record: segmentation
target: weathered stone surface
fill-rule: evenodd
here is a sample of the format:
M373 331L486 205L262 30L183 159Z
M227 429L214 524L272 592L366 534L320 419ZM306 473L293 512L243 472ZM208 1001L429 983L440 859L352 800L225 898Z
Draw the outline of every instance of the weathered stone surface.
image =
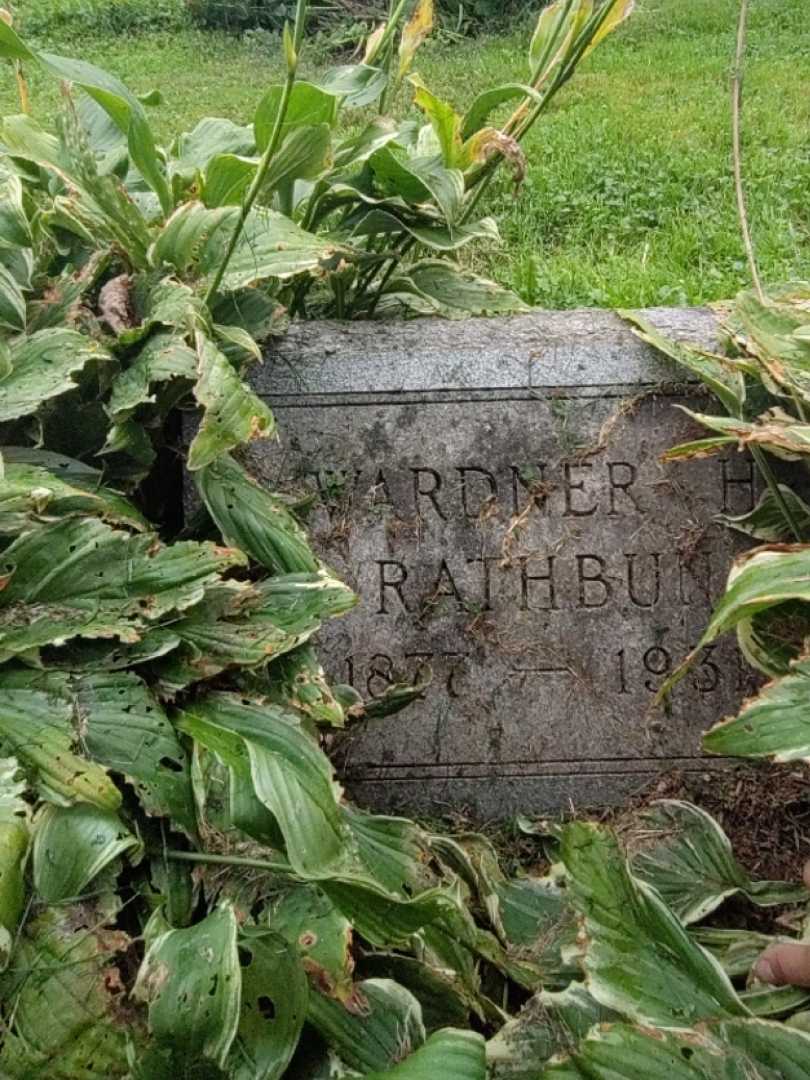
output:
M423 702L391 718L366 723L343 746L344 778L362 803L390 810L468 811L479 817L615 801L637 789L666 767L701 768L699 733L740 701L747 681L731 644L711 648L675 692L669 714L650 709L663 677L696 643L724 581L735 541L711 520L716 513L750 509L755 493L750 465L737 455L685 465L662 465L658 455L698 431L676 404L706 405L697 387L640 343L613 313L588 311L462 322L424 321L379 325L325 324L295 328L254 379L279 416L282 446L255 445L250 464L272 486L310 487L318 496L310 521L320 554L361 593L362 608L325 631L321 649L330 675L373 697L399 676L414 678L430 667L434 677ZM668 334L712 345L715 325L708 311L655 310L646 315Z

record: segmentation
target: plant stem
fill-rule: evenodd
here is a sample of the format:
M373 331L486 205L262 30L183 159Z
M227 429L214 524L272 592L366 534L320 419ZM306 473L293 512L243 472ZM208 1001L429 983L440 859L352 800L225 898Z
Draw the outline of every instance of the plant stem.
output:
M755 252L750 230L742 172L741 128L742 124L742 97L743 67L746 43L748 0L741 0L734 71L732 79L732 126L734 179L738 214L743 241L754 286L760 303L764 303L765 299L758 270Z
M163 854L165 858L172 861L251 868L290 874L291 870L289 863L239 856L220 855L211 853L189 852L170 849L166 849Z
M270 140L260 160L255 176L241 205L238 219L224 256L205 294L204 301L209 310L214 302L223 278L243 231L248 216L263 186L270 165L280 142L283 125L296 79L297 66L306 18L308 4L308 0L298 0L293 38L293 58L288 57L287 72L282 95Z

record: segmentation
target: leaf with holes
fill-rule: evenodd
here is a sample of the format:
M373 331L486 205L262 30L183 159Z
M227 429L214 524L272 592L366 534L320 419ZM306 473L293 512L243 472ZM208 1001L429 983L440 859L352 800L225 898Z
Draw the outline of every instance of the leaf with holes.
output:
M687 1027L700 1021L746 1015L746 1009L717 961L694 942L654 889L632 875L613 834L592 824L576 823L563 827L561 858L569 874L571 899L582 918L582 933L572 952L584 970L588 990L599 1003L641 1023L669 1027Z
M237 948L237 922L232 906L224 903L193 927L162 932L150 944L139 970L133 996L148 1005L150 1031L157 1042L169 1044L175 1052L191 1062L208 1059L224 1067L239 1026L242 978Z

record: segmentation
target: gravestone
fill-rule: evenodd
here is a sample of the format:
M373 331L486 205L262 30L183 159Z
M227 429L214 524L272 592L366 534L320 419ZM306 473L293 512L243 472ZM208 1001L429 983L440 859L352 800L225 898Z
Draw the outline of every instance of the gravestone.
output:
M297 325L254 376L254 385L278 415L282 446L257 442L250 451L250 468L272 488L308 488L316 497L308 520L318 552L362 597L359 609L328 626L321 636L321 655L328 674L373 699L395 681L433 675L423 701L394 716L362 723L341 745L342 776L350 792L365 805L389 811L468 812L480 818L533 810L609 804L635 792L664 769L705 770L700 733L736 706L750 687L732 642L709 647L674 693L668 712L651 708L661 681L698 641L738 543L712 518L751 509L757 494L750 461L736 454L685 464L661 464L660 454L701 430L677 406L708 407L701 389L638 340L616 315L582 310L455 322L427 320L366 325L330 323ZM711 346L715 324L709 312L661 309L644 313L663 333Z

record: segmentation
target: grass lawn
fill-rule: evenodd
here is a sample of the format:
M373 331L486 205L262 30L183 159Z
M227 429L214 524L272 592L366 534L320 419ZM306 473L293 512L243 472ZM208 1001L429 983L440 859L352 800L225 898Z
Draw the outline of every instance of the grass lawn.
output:
M730 165L729 82L739 0L638 0L638 11L625 27L591 56L525 144L530 163L525 184L516 196L506 181L490 197L488 210L498 218L504 239L501 249L465 254L481 270L518 289L529 303L555 307L700 303L729 296L748 281L737 225ZM810 277L810 36L800 0L758 0L752 10L746 83L745 162L752 228L764 278ZM209 114L247 120L264 89L280 72L275 41L265 34L236 38L181 28L133 35L52 39L42 43L103 65L141 92L159 86L166 102L151 115L163 140ZM507 34L460 42L434 41L419 54L418 70L432 88L461 108L483 87L524 79L528 30L524 28ZM35 115L47 122L59 95L53 83L31 71ZM12 78L1 86L0 109L16 111ZM307 70L314 75L327 59L316 50ZM409 109L408 96L404 93L396 108Z

